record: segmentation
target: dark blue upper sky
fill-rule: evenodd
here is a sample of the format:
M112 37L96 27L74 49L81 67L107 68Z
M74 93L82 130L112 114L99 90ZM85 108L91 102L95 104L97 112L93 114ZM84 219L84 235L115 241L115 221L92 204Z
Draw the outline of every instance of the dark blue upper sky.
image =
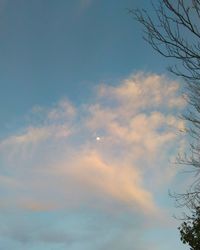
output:
M112 0L88 1L72 0L47 0L20 0L16 1L12 0L0 1L1 6L0 21L0 84L1 88L0 97L0 110L1 118L0 127L1 129L17 115L22 115L34 105L41 105L54 102L59 98L66 96L76 102L80 102L88 97L88 93L92 85L97 84L103 81L113 82L133 72L142 70L150 72L155 71L159 73L165 71L165 63L161 59L141 38L142 33L141 28L132 18L128 13L127 9L143 6L148 8L147 1L129 0L118 1Z

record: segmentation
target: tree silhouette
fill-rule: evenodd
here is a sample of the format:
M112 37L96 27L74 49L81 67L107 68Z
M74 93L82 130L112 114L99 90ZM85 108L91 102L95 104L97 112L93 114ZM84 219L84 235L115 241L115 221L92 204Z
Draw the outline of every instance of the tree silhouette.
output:
M181 236L181 240L184 244L188 244L189 245L191 250L199 250L200 248L200 207L198 207L193 213L191 218L188 218L187 221L183 222L179 228L179 229Z
M181 116L187 122L187 128L184 132L188 134L190 139L189 146L189 152L182 155L178 155L177 160L178 164L190 167L188 171L195 172L195 178L193 184L186 190L182 193L179 194L175 193L173 194L178 206L186 206L192 210L200 206L200 180L199 176L200 168L200 0L193 0L189 1L185 0L161 0L156 3L152 4L154 11L155 17L150 16L146 10L142 9L134 9L129 11L133 16L142 26L144 30L144 39L160 54L167 58L172 59L173 65L169 67L169 71L178 76L184 79L185 84L184 88L188 105L188 110Z

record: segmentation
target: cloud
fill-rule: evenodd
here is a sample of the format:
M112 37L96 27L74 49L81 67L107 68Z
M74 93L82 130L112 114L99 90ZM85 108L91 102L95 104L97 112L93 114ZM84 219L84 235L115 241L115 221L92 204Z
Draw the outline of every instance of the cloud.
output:
M2 202L7 207L15 207L26 210L38 211L74 208L81 206L87 206L91 208L112 210L113 206L120 209L125 208L151 216L159 213L159 208L153 192L172 179L175 173L169 170L168 160L172 157L171 152L175 153L181 144L183 139L177 134L177 130L184 128L184 123L177 118L177 114L185 104L178 92L179 86L177 82L171 81L163 76L155 75L147 75L140 73L123 80L120 85L114 86L103 84L96 88L93 103L85 103L77 107L67 100L62 100L50 108L34 107L29 119L29 124L19 131L3 139L0 143L0 156L2 165L0 175L1 182L0 186L3 193ZM95 140L98 136L101 140Z

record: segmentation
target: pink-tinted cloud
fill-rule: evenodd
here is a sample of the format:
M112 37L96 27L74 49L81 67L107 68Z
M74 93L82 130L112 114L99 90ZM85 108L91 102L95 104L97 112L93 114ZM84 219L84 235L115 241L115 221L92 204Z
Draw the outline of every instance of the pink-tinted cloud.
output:
M113 204L150 215L157 213L159 209L154 194L154 188L158 188L169 181L174 176L175 172L169 170L168 159L174 156L170 153L174 148L174 152L183 144L183 139L177 135L177 131L184 128L184 123L177 118L177 112L186 105L178 92L178 84L162 76L154 75L145 75L141 73L130 77L117 86L100 85L97 89L96 97L92 104L85 103L81 106L75 108L68 100L62 100L51 108L34 107L29 125L24 128L21 133L11 135L0 142L0 153L3 165L0 178L4 180L0 185L6 194L6 206L16 206L20 208L35 210L56 209L86 205L92 207L111 208Z

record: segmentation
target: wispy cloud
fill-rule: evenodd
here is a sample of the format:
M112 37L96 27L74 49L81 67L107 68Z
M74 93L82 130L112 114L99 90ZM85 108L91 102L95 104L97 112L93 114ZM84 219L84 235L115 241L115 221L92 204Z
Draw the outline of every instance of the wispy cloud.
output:
M176 150L182 143L182 138L177 135L177 129L182 129L185 125L177 117L177 112L186 105L178 93L178 84L162 76L154 75L145 75L141 73L127 78L117 86L100 85L97 89L93 103L85 103L77 108L67 100L61 100L53 108L34 107L29 125L24 128L22 132L11 135L0 142L1 172L1 188L6 195L2 200L5 206L14 206L18 208L39 211L84 206L110 209L114 206L133 210L148 215L156 214L159 208L155 199L153 183L157 188L170 180L174 175L173 171L169 171L168 160L171 156L171 152Z

